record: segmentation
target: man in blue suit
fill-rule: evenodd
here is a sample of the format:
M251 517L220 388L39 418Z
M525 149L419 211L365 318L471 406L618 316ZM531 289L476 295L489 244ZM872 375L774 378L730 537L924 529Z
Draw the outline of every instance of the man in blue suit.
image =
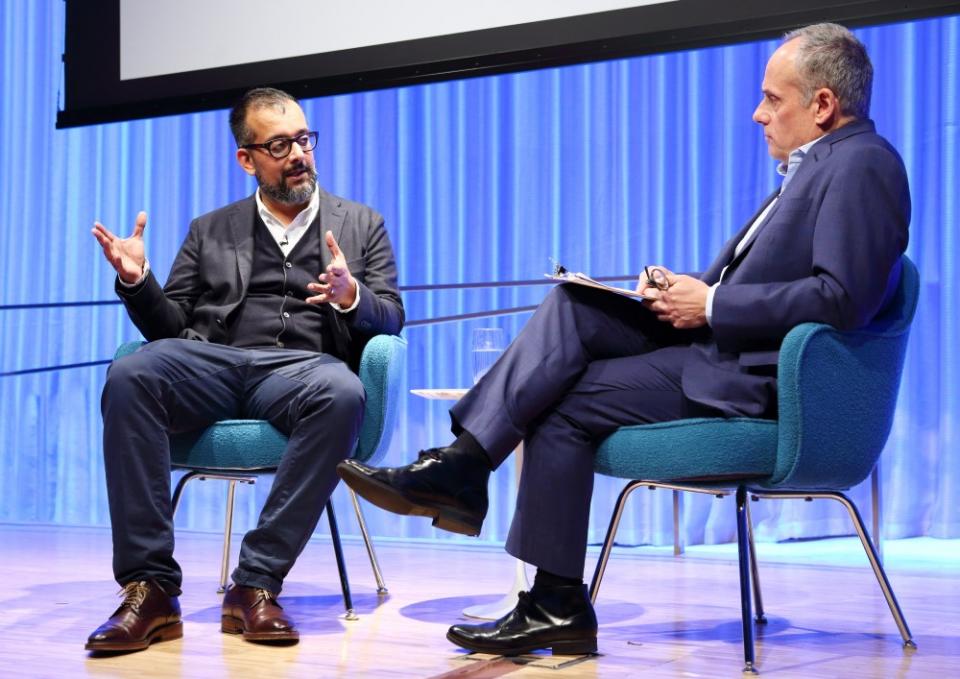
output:
M375 469L348 460L337 468L348 484L372 502L394 512L431 516L438 527L467 534L478 534L487 508L486 479L522 439L526 447L516 511L505 548L511 554L538 567L533 590L521 594L516 609L494 623L452 626L447 638L468 650L513 655L550 647L555 654L595 652L597 623L582 579L593 477L593 454L598 443L620 426L699 416L776 417L776 369L780 344L791 327L810 320L848 329L866 325L886 303L899 280L899 259L907 244L910 203L905 169L896 151L876 133L868 115L873 70L864 47L845 27L823 23L789 33L766 65L761 101L754 113L784 181L700 277L675 274L661 267L661 288L641 280L644 303L568 283L551 292L500 360L451 411L456 441L448 447L423 451L415 464L392 469Z

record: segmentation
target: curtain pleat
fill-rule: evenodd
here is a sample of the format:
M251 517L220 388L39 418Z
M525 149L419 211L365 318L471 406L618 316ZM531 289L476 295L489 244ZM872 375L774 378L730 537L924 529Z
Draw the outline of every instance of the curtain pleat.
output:
M777 41L752 43L303 101L308 119L321 135L316 153L320 182L334 193L372 205L385 215L404 285L539 279L554 258L570 269L601 275L636 274L646 264L662 263L678 271L703 271L721 246L748 218L779 181L757 125L751 121L766 61ZM0 4L0 135L0 305L114 300L112 273L89 232L94 219L126 235L139 209L148 211L147 252L153 269L164 280L191 218L250 194L256 186L236 165L226 110L58 131L53 126L62 79L63 3L58 0L8 0ZM958 245L960 18L948 17L857 30L875 61L873 119L903 155L910 176L914 205L909 252L919 266L923 286L893 430L882 459L886 536L960 537L960 457L958 450ZM0 522L108 525L101 456L99 398L106 368L97 365L0 378ZM409 388L470 386L471 331L479 327L501 327L512 339L529 315L519 315L408 328L408 363L398 421L385 464L409 462L419 449L449 440L447 404L409 396ZM119 342L139 337L118 305L0 310L0 367L4 372L108 359ZM819 503L760 503L753 507L758 539L773 540L851 533L842 510ZM406 293L408 318L417 319L537 304L546 286ZM636 493L620 530L620 542L665 544L673 538L669 493ZM732 500L690 497L682 523L688 543L730 541L734 536ZM224 490L212 482L189 488L177 523L182 528L221 531ZM481 539L504 541L513 507L514 465L506 463L491 482L491 512ZM457 540L419 519L399 518L371 509L367 517L374 535ZM591 541L600 541L620 482L598 478L592 512ZM253 526L271 479L238 493L237 530ZM335 495L345 534L358 532L344 493ZM868 507L868 490L860 487L852 495Z

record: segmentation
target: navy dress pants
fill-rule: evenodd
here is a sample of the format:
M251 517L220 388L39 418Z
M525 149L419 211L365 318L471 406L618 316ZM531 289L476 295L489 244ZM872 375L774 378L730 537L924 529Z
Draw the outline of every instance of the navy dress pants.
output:
M338 358L314 352L283 349L246 349L182 339L166 339L148 343L136 352L115 361L109 369L102 397L105 468L113 537L115 578L121 585L141 579L158 579L170 593L179 593L182 580L181 568L173 557L174 541L171 500L169 435L197 430L223 419L264 419L290 438L257 525L243 539L239 563L231 578L236 584L261 587L278 594L284 578L308 540L337 481L335 466L349 455L358 436L365 395L360 379Z
M621 426L716 414L684 398L680 376L692 341L704 337L704 332L676 331L634 300L572 284L562 284L553 289L492 369L451 410L454 432L469 431L483 447L496 468L522 440L524 459L517 504L506 546L507 551L521 560L560 575L580 578L583 574L593 480L593 458L600 441Z

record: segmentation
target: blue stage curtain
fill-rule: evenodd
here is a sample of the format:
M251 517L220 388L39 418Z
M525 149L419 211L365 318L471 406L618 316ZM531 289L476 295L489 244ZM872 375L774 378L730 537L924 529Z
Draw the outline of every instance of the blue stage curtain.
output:
M316 153L321 183L334 192L372 205L385 214L405 285L536 279L548 268L551 255L569 268L599 275L635 274L646 264L661 263L680 271L700 271L778 182L759 129L751 120L766 60L777 41L761 42L305 101L304 109L321 137ZM224 111L57 131L53 124L62 81L63 3L58 0L7 0L0 5L0 67L4 96L0 104L0 305L113 300L113 275L88 230L95 219L126 235L139 208L149 213L146 240L151 266L164 279L191 217L250 194L255 186L236 166ZM957 452L958 390L958 245L960 18L950 17L858 30L877 67L872 110L879 129L904 154L915 200L909 252L920 267L923 289L894 426L882 465L886 536L960 537L960 456ZM0 521L92 525L108 524L100 445L99 395L106 369L101 365L0 377ZM0 368L5 372L106 360L119 342L139 337L119 306L0 310ZM514 337L529 315L409 328L407 388L469 386L471 331L494 325ZM763 503L753 509L759 538L771 540L849 533L844 515L823 503ZM406 294L409 319L536 304L547 288L529 287ZM446 406L405 395L386 464L403 464L420 448L449 440ZM619 535L623 542L664 544L672 538L668 493L637 494ZM690 543L728 541L735 535L730 501L690 498L683 524ZM222 525L223 488L206 483L188 490L179 527L215 531ZM506 464L491 483L492 507L482 539L503 541L512 511L513 465ZM379 536L455 539L422 521L369 511L372 531ZM593 508L591 540L599 542L620 483L598 478ZM238 493L238 530L252 526L270 483ZM346 533L356 531L342 491L337 493ZM866 488L857 488L855 499L867 500Z

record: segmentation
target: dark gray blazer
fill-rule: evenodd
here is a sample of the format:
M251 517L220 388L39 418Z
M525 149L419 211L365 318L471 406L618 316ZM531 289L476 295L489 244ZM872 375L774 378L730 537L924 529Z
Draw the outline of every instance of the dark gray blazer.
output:
M701 278L708 284L716 283L724 266L730 265L714 297L711 326L712 341L693 345L700 350L684 366L682 385L686 397L733 415L771 415L767 407L775 401L775 371L781 342L791 327L804 322L822 322L844 330L866 326L889 299L899 280L899 260L907 245L911 206L906 173L900 157L888 142L876 134L872 121L864 120L848 124L815 143L773 209L738 256L733 251L756 215L725 246Z
M254 226L257 222L256 199L251 196L194 219L176 257L166 284L163 289L151 271L140 285L131 289L116 283L116 290L134 323L148 340L176 337L226 343L230 314L240 305L246 294L253 262ZM320 305L333 328L338 350L356 370L366 340L377 334L399 334L404 322L404 311L397 284L396 266L392 247L381 215L367 206L331 195L318 187L320 203L319 220L310 227L331 230L360 289L360 304L353 312L342 314L326 305ZM332 257L324 246L322 266L326 267Z

